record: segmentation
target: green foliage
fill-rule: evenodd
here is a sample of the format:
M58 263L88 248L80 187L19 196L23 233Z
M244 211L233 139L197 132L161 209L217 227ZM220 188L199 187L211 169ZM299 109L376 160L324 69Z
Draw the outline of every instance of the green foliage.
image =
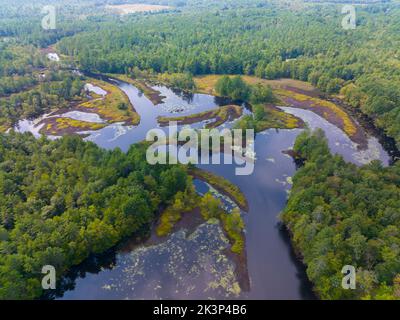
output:
M221 216L226 233L233 243L231 249L233 253L240 254L243 252L244 248L244 236L243 238L244 223L241 216L240 210L236 207L230 214L226 214Z
M255 129L257 125L256 121L254 120L254 116L252 115L244 115L243 117L234 123L234 129L239 129L243 130L250 129Z
M348 85L354 85L355 91L345 95L346 100L373 118L376 124L382 128L400 144L400 121L399 100L400 76L397 56L400 42L399 23L400 8L394 3L377 4L357 8L357 32L351 32L340 27L340 22L343 18L340 7L335 5L325 6L311 4L292 10L282 3L241 0L225 2L201 4L190 2L190 7L178 14L166 14L161 20L158 15L126 18L124 23L105 21L96 25L100 30L92 30L62 39L57 46L65 54L72 55L83 69L114 73L125 73L128 69L143 70L160 73L189 73L194 75L215 74L246 74L268 79L293 78L310 82L326 93L335 94ZM221 87L224 96L232 95L236 98L243 98L243 92L227 92Z
M0 135L0 299L17 299L38 297L41 293L41 267L50 264L55 266L59 277L70 267L79 263L91 253L99 253L113 246L123 238L135 233L139 235L147 233L155 212L159 207L170 203L176 194L187 190L188 177L185 170L178 166L149 165L145 158L146 145L133 145L126 155L119 150L106 151L91 143L83 142L79 137L67 137L54 141L49 141L44 138L37 140L30 134L9 133Z
M294 117L285 114L283 111L273 109L266 110L266 104L274 101L275 99L272 90L270 86L265 86L260 83L252 86L245 83L240 76L231 77L227 76L221 76L215 84L215 90L218 95L230 98L236 100L248 101L252 103L253 107L253 115L246 115L236 122L234 126L237 129L254 129L257 133L271 127L282 128L289 128L296 127L296 121L292 121Z
M123 102L119 102L117 106L118 109L121 110L126 110L128 109L128 105L127 104Z
M238 186L237 186L228 180L220 176L214 174L208 171L199 169L195 167L189 168L189 174L198 179L204 181L223 194L229 197L242 209L246 211L248 210L248 205L247 200L245 196Z
M220 200L216 199L211 193L207 193L201 198L200 207L201 213L205 220L208 220L212 218L219 218L223 211L221 208L221 204Z
M376 161L362 167L347 163L339 155L331 155L322 131L311 133L306 131L297 138L294 150L307 161L304 166L298 170L293 180L294 184L287 207L281 217L292 233L295 247L302 255L307 266L307 275L314 284L316 292L324 299L364 298L369 299L400 299L398 283L400 271L400 163L386 168ZM344 290L341 286L341 270L344 265L353 265L357 268L356 290Z
M266 112L264 106L260 105L255 105L253 109L253 117L254 121L260 121L264 119L266 115Z
M303 126L303 123L296 117L282 111L277 108L269 106L263 105L258 104L253 106L253 115L246 115L241 118L234 124L234 128L243 130L248 129L254 129L256 133L267 129L274 128L290 129L297 128Z
M194 90L196 86L192 75L188 73L175 73L173 74L162 74L158 76L158 79L170 86L170 87L185 90Z
M217 80L216 84L215 89L218 95L231 98L233 100L237 100L248 101L250 94L250 88L243 80L240 76L228 77L230 76L224 76Z
M56 108L68 107L72 100L78 100L84 97L83 87L83 83L80 77L70 72L58 70L58 68L51 65L45 56L41 55L38 49L28 46L19 46L10 44L0 51L0 128L5 129L12 126L19 120L23 118L30 118L39 116Z
M243 236L244 225L239 208L235 208L231 213L227 213L222 209L220 200L216 198L210 193L206 193L201 199L200 204L200 209L202 215L205 220L214 219L219 219L222 223L224 229L226 233L232 244L231 249L232 253L241 254L244 249L244 234Z
M171 201L171 205L165 210L163 212L160 218L160 221L157 227L156 232L159 237L165 236L169 234L172 230L174 226L181 218L183 213L189 213L195 209L198 205L200 198L197 194L193 185L191 177L188 177L188 180L186 184L186 188L184 192L178 191Z
M252 87L251 90L250 103L253 104L259 104L270 103L274 101L274 96L271 87L267 86L263 86L262 84L258 83L258 84Z
M60 81L54 81L44 82L30 90L12 94L8 97L4 98L0 98L0 124L11 126L23 118L28 118L37 117L56 108L68 107L73 98L78 99L82 98L83 94L83 82L79 79L74 79L70 76L64 73L64 79Z

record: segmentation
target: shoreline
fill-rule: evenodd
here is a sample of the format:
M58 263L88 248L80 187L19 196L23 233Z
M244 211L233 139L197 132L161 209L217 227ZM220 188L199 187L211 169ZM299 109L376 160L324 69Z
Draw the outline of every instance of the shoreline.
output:
M249 210L249 205L247 200L245 196L241 190L237 186L226 179L222 177L216 175L208 171L203 170L198 168L190 168L188 174L194 178L200 180L209 184L219 192L223 195L227 196L233 201L234 201L239 208L247 213ZM230 191L226 189L230 187L237 190ZM232 191L236 193L236 195L232 194Z
M158 117L157 120L161 127L164 127L168 125L170 121L177 121L179 125L185 125L197 123L208 120L213 120L206 124L205 128L209 129L218 127L224 123L238 119L242 114L243 112L241 107L236 105L225 105L212 110L198 113L186 116L176 117Z
M154 223L150 237L141 245L147 246L151 246L159 244L165 241L169 236L171 234L183 229L187 231L186 237L191 235L200 225L207 222L202 216L198 207L188 212L181 213L181 218L174 224L171 231L166 236L158 236L156 231L159 219ZM247 292L250 290L250 281L247 264L247 251L245 245L240 254L232 252L231 248L225 248L223 252L227 258L233 262L235 267L235 275L242 291ZM218 219L222 232L229 241L231 247L233 243L229 237L222 224L222 221ZM246 242L246 238L244 232L242 232L243 241Z

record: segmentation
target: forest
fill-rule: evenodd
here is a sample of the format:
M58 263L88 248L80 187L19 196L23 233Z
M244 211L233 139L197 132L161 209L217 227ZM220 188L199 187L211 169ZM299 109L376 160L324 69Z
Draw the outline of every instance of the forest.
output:
M340 24L343 18L340 6L314 5L304 4L294 11L274 1L243 0L212 3L205 1L180 1L178 12L159 14L129 15L124 18L105 12L103 6L107 1L91 1L75 2L67 6L60 0L55 3L59 7L58 26L55 30L42 30L40 26L40 3L35 7L12 7L6 5L0 9L0 35L3 40L0 44L0 83L5 83L0 92L0 96L33 85L35 81L26 68L39 68L43 65L37 55L10 65L9 61L18 61L10 52L15 51L15 47L23 45L23 51L30 52L29 45L43 48L56 43L56 48L62 53L73 57L77 67L89 71L127 74L134 68L160 73L189 73L193 75L212 74L245 74L267 79L276 79L285 77L308 81L325 93L342 97L352 107L369 116L375 123L400 144L400 79L398 59L400 44L399 6L394 3L383 1L372 6L357 7L357 25L355 30L344 30ZM185 79L172 79L172 85L181 84L190 88L191 84L184 83ZM15 79L15 74L27 74L22 77ZM169 4L162 0L159 4ZM16 17L24 17L23 22ZM2 111L7 115L11 111Z
M80 76L63 69L51 62L41 53L39 49L31 45L14 45L6 43L0 51L0 132L16 124L17 121L26 118L30 118L39 116L56 108L69 107L73 101L80 100L84 97L83 82Z
M209 74L246 74L268 79L275 79L285 77L308 81L326 93L340 95L353 107L369 116L390 136L400 143L400 91L400 80L398 59L400 44L400 23L398 18L400 10L395 4L382 4L369 7L357 7L357 25L355 30L344 30L340 24L343 18L339 6L310 6L295 11L285 9L268 2L259 7L257 1L238 1L235 8L211 9L184 10L179 14L164 14L162 20L156 15L128 18L122 23L105 23L103 32L87 31L62 39L56 46L62 53L74 56L82 69L114 73L127 73L129 68L136 67L143 70L152 70L156 72L187 72L194 75Z
M297 157L306 163L297 171L293 179L293 186L287 206L281 217L291 233L294 246L307 267L307 275L314 285L314 289L319 297L323 299L400 299L400 216L399 212L400 202L400 163L390 167L383 167L379 161L360 167L345 162L341 156L330 153L323 131L319 130L315 132L304 131L297 139L294 148ZM353 265L356 269L357 286L355 290L343 290L341 284L343 275L340 271L343 265Z
M186 169L178 166L149 165L145 158L146 145L135 145L125 154L118 149L106 151L91 143L85 143L79 137L71 136L52 142L44 138L36 139L30 134L9 133L0 135L0 299L30 299L39 297L41 293L42 266L50 264L56 268L59 277L72 266L81 263L89 254L102 252L117 244L120 240L131 235L144 236L150 231L150 225L159 209L168 205L176 193L185 191L189 187Z

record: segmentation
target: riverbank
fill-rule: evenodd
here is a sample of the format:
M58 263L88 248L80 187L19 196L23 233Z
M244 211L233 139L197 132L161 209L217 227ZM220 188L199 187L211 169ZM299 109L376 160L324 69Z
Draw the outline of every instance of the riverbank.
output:
M243 112L241 107L236 105L226 105L228 106L223 106L216 109L186 116L172 117L158 117L157 119L158 123L162 126L168 126L169 122L176 121L180 125L184 125L196 123L201 122L206 120L210 120L205 126L205 128L215 128L223 124L228 121L232 121L239 118Z
M355 122L347 112L339 106L332 102L318 98L318 97L306 94L300 90L286 89L276 89L274 92L284 105L292 107L306 109L314 112L339 128L345 132L353 142L357 143L360 149L365 149L367 146L367 138L357 122Z
M88 97L87 101L75 103L68 108L62 108L52 113L51 117L46 117L36 125L41 126L40 134L58 136L69 134L75 134L86 131L95 131L114 123L120 123L124 125L137 125L140 121L140 117L133 106L125 93L118 88L111 84L101 80L92 78L87 78L87 85L91 85L93 92L88 92ZM85 114L90 115L97 115L102 122L93 122L85 119ZM82 113L82 119L74 119L67 115L76 112ZM88 115L86 118L90 118Z
M83 131L92 131L99 130L105 127L107 125L104 123L97 123L85 121L78 120L64 117L51 117L44 120L41 122L45 125L40 131L41 134L47 135L60 136L72 134L76 134Z
M241 209L245 211L249 211L249 206L246 198L240 189L235 185L226 179L220 176L218 176L210 172L193 167L191 167L188 172L193 178L198 179L205 182L209 184L213 187L218 191L232 199L238 206Z
M279 102L282 106L288 106L310 110L314 112L342 130L350 137L352 141L358 144L360 149L365 149L367 146L367 138L360 126L350 115L347 111L331 101L323 99L320 91L309 83L297 80L289 79L268 80L259 78L252 76L242 76L243 80L248 84L253 85L260 84L271 87L275 96L278 98ZM194 78L198 92L210 94L215 94L215 85L222 75L207 75Z
M148 84L147 84L145 79L134 79L124 74L104 74L106 75L121 81L131 84L136 87L143 92L144 95L155 105L161 104L166 97L164 96L158 91L154 89Z
M342 157L331 154L324 133L320 130L313 132L306 131L297 137L294 150L298 158L304 159L304 165L299 168L293 179L294 184L286 207L280 215L290 233L295 252L307 267L307 275L314 285L314 290L321 299L331 300L344 299L400 299L399 285L398 264L393 258L382 259L378 256L369 254L376 250L381 252L390 251L394 242L398 241L398 234L394 233L389 239L385 234L398 226L400 221L398 217L390 217L390 223L382 223L381 213L385 216L390 212L397 212L400 205L400 188L396 182L400 176L400 167L398 163L392 166L378 167L374 164L362 166L358 166L344 161ZM356 266L357 290L347 290L335 284L343 277L342 268L346 265ZM348 228L349 224L353 226L350 234ZM376 280L370 282L371 277Z
M247 257L245 244L246 240L244 230L244 223L241 217L241 212L236 208L231 213L223 209L220 201L209 193L202 196L191 192L187 195L185 191L185 196L182 201L177 200L162 212L153 230L152 234L145 245L158 245L166 241L166 237L176 233L181 230L185 230L187 238L191 236L201 225L205 223L220 224L224 236L229 240L230 246L223 250L223 254L234 263L234 272L237 280L242 291L246 292L250 290L250 282L247 265Z
M101 80L92 78L88 80L94 85L106 91L106 94L99 98L93 99L79 105L79 107L99 114L104 119L109 123L114 123L121 122L125 125L137 125L140 121L140 117L135 108L125 93L116 86Z

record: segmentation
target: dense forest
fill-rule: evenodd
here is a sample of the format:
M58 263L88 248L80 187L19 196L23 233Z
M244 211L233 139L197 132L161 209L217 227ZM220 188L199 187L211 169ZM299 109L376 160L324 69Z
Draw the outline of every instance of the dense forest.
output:
M345 30L341 27L342 15L340 6L306 6L292 11L269 2L238 1L232 11L228 4L225 8L183 10L180 14L164 14L162 20L156 15L141 18L136 16L114 23L105 22L103 32L87 31L61 40L56 47L62 52L75 57L82 69L114 73L126 73L129 68L150 69L156 72L188 72L195 75L206 74L247 74L269 79L286 77L309 81L325 92L331 94L341 94L349 104L373 118L375 123L400 143L400 91L400 79L398 59L400 44L400 23L398 18L400 10L396 4L383 4L357 8L357 26L355 30Z
M297 138L294 150L298 157L306 162L297 172L293 180L294 184L287 207L281 217L292 234L294 246L307 266L307 275L314 284L316 293L323 299L400 299L400 173L400 162L391 167L383 167L380 162L375 161L368 165L360 167L345 162L340 155L331 155L323 132L319 130L313 133L306 131ZM344 265L352 265L357 269L356 282L356 290L343 290L341 285L343 276L341 271Z
M45 47L55 43L60 52L73 57L79 67L85 70L113 73L129 73L129 69L150 70L157 72L204 74L247 74L269 79L286 77L309 81L328 94L339 94L353 107L374 119L376 125L382 128L400 144L400 91L400 78L398 61L400 44L400 9L397 3L381 1L370 6L357 7L357 25L355 30L344 30L341 26L342 19L341 6L298 3L295 9L275 1L242 0L236 1L227 0L216 3L204 1L157 1L153 3L173 5L180 10L161 14L150 14L119 16L106 11L105 5L113 2L96 0L66 2L62 0L53 2L57 9L57 28L53 30L42 30L40 23L42 16L40 10L46 1L36 3L31 8L22 0L15 6L3 5L0 10L0 46L3 50L17 45ZM15 86L20 88L32 84L32 76L27 76L9 87L10 82L7 78L6 92L16 92ZM9 63L3 58L0 68ZM27 63L21 63L20 69Z
M20 45L8 43L0 44L0 131L4 131L16 123L19 119L35 117L56 108L68 107L73 100L80 100L84 95L84 84L80 76L64 69L52 62L35 47L31 45Z
M52 142L44 138L37 140L30 134L11 134L0 134L0 299L37 298L41 293L42 266L49 264L55 267L59 277L70 267L79 263L91 253L100 253L114 245L123 238L135 233L139 236L146 234L157 210L162 206L168 205L176 193L185 191L188 179L185 169L178 166L150 166L145 159L145 146L133 146L126 154L117 149L113 151L104 151L92 143L86 143L77 137L68 137Z

